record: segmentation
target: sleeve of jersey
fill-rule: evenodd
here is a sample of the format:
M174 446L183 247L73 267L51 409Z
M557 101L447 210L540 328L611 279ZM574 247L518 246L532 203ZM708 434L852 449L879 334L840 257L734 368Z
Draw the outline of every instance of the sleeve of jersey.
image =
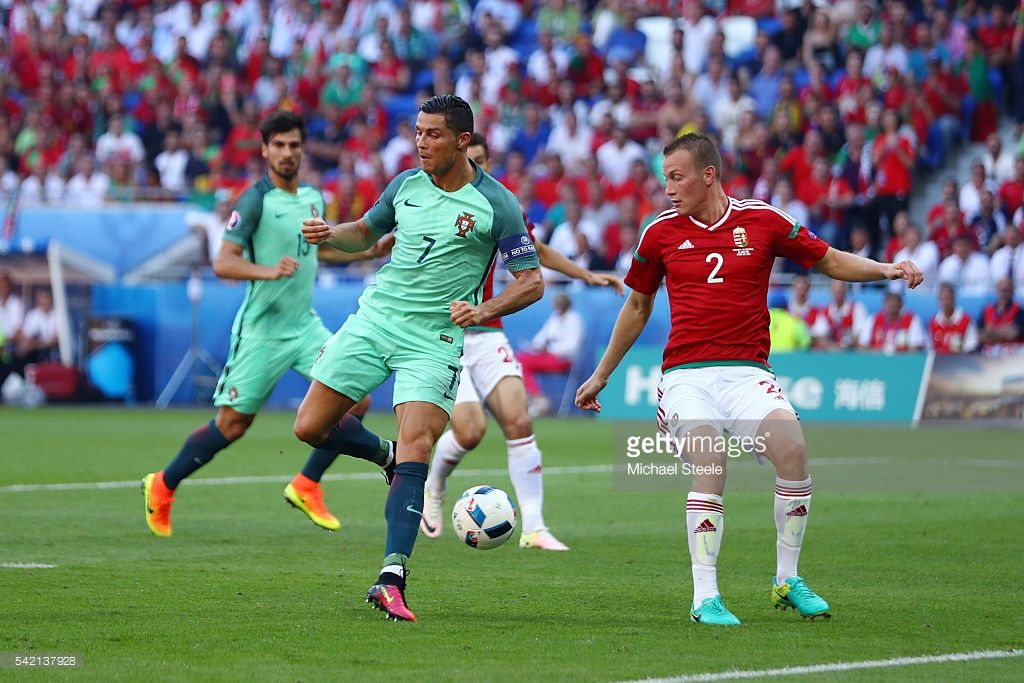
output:
M650 233L652 228L647 228L641 236L637 247L634 252L631 264L624 280L625 284L633 290L643 294L652 295L656 293L666 273L664 263L656 246L656 236Z
M805 268L811 268L822 258L831 246L812 232L806 227L782 214L778 218L780 236L776 243L776 254L789 258Z
M255 188L251 188L240 197L229 217L225 229L224 239L244 247L249 245L261 219L263 199L263 195Z
M406 179L417 170L412 170L401 173L391 180L378 200L366 213L363 217L364 222L378 235L383 235L396 227L395 198Z
M511 194L496 201L492 201L494 212L492 234L497 244L498 250L507 269L513 272L539 268L540 264L535 245L527 229L522 211L513 196Z

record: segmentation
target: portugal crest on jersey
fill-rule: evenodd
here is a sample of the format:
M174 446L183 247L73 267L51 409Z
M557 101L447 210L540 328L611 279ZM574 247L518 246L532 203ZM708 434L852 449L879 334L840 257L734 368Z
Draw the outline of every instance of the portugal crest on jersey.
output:
M736 227L733 231L733 240L736 247L743 248L747 247L748 243L747 235L744 227Z
M457 237L466 238L468 233L475 228L475 219L473 215L467 212L462 212L456 220L455 227L457 230Z

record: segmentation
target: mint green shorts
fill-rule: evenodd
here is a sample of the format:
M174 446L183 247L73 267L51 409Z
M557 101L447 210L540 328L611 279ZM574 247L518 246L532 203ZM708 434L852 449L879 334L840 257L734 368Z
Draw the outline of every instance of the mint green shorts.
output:
M451 415L458 389L461 365L462 338L455 339L448 335L398 335L358 312L349 316L345 323L324 346L322 354L316 359L311 372L312 378L355 401L360 400L387 380L391 373L395 374L393 406L412 401L433 403Z
M292 369L309 379L311 369L322 347L331 337L330 331L318 320L299 336L289 339L257 338L232 336L229 355L214 395L214 405L218 407L229 407L240 413L252 415L259 411L284 373Z

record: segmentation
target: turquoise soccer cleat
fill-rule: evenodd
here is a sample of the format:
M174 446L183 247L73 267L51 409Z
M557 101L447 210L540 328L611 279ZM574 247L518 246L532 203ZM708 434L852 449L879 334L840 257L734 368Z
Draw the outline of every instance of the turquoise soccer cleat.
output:
M713 597L705 598L697 609L691 609L690 615L692 622L711 625L732 626L742 625L740 620L727 609L724 604L720 595L717 595Z
M801 577L795 576L786 579L782 584L778 584L777 579L773 579L773 586L771 596L771 600L776 609L786 610L790 608L796 609L802 617L814 619L818 617L831 618L830 609L828 603L809 588Z

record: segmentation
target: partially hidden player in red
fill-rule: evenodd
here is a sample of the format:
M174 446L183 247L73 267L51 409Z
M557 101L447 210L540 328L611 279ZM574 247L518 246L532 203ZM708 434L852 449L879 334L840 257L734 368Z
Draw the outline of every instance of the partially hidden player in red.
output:
M770 597L776 608L794 608L804 617L831 616L828 603L813 592L798 574L797 565L811 502L811 479L808 473L805 441L793 407L781 391L767 361L770 349L767 292L774 258L784 256L839 280L854 282L904 279L912 289L924 280L914 262L881 263L832 248L787 214L759 200L737 200L726 195L721 184L721 156L716 144L704 135L688 134L665 147L663 170L673 208L662 213L643 230L625 283L632 289L620 312L606 350L593 375L577 390L577 407L600 411L597 396L649 320L656 293L664 280L670 301L671 325L660 386L659 428L678 440L695 472L687 501L686 520L694 588L691 620L704 624L739 625L739 620L727 610L718 591L716 565L723 533L723 499L727 454L722 431L754 445L755 459L775 466L777 476L774 509L777 533L777 564Z

